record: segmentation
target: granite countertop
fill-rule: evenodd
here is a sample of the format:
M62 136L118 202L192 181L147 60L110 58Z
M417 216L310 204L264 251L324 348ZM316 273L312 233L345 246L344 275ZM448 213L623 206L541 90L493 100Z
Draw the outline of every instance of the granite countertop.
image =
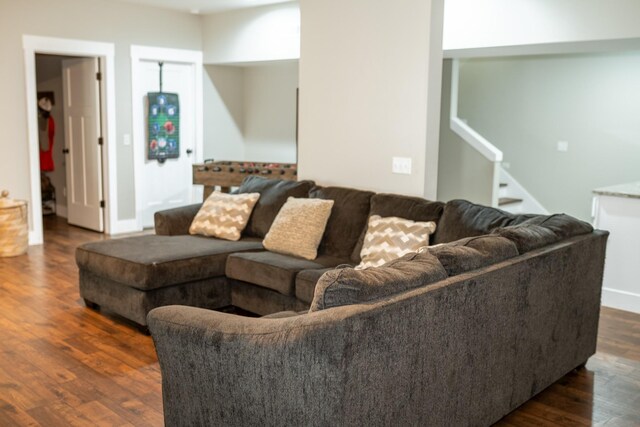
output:
M593 190L593 193L600 195L614 196L618 197L639 198L640 200L640 181L636 182L605 187L603 187Z

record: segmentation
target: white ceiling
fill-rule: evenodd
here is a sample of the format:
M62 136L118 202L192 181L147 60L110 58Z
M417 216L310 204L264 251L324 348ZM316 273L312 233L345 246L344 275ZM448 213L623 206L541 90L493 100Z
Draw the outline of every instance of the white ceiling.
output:
M113 1L120 1L170 9L186 12L205 14L237 9L253 7L286 2L291 0L110 0Z

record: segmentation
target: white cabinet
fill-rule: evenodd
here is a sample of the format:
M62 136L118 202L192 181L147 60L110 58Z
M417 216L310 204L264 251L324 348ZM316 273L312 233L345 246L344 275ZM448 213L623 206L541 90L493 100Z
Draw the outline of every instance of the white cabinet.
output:
M594 226L599 229L608 230L610 234L607 247L602 298L602 305L633 312L640 313L640 182L602 188L594 190Z

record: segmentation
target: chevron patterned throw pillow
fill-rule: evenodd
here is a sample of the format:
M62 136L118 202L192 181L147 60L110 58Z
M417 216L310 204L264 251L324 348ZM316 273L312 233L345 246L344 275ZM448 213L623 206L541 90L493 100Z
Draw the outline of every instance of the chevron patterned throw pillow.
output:
M256 203L260 197L260 193L229 194L217 192L213 192L203 204L190 226L189 233L193 235L201 235L235 241L239 240L242 232L247 224L253 209Z
M363 247L361 251L361 262L355 269L361 269L381 266L408 253L415 252L429 244L429 235L434 233L436 228L435 222L418 222L396 217L381 217L373 214L369 219Z

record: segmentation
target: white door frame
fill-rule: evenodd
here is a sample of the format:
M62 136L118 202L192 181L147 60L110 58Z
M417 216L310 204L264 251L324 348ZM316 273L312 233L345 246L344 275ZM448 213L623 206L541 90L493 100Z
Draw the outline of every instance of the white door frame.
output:
M131 45L132 98L132 112L134 155L134 175L135 183L136 215L138 230L142 230L142 197L139 196L144 189L144 179L143 172L145 161L145 127L140 125L144 120L143 110L139 100L136 96L141 91L142 83L139 79L142 75L142 61L159 61L194 65L195 80L194 89L194 96L195 128L194 132L195 140L193 145L195 162L201 162L203 157L203 51L164 48Z
M119 229L117 219L117 199L116 126L114 44L110 43L48 37L23 35L23 44L25 63L28 137L29 151L31 202L31 218L32 228L29 233L29 245L43 244L42 204L41 199L39 155L40 151L37 112L37 91L35 54L47 54L69 56L99 57L102 63L103 83L103 95L102 104L105 108L102 112L102 121L104 143L103 148L103 173L104 192L106 201L105 216L105 234L116 234Z

